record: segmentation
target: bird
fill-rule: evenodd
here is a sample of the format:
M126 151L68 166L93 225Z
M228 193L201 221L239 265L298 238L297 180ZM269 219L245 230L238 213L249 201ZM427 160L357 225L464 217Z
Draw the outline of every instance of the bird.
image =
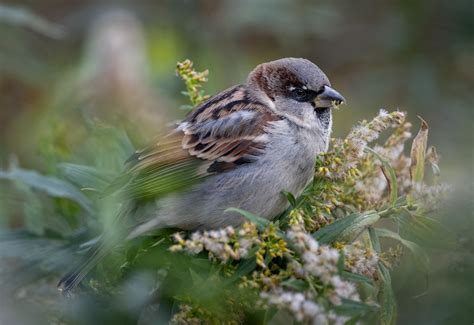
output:
M164 138L133 154L126 162L126 171L116 187L128 197L125 210L117 218L126 218L127 213L137 216L126 229L125 238L129 240L162 228L176 228L189 231L216 229L229 226L238 227L246 220L244 216L227 208L237 208L266 219L271 219L284 211L290 205L283 192L290 192L297 198L313 178L315 162L319 154L327 151L332 129L332 109L345 102L345 98L333 88L327 76L315 63L303 58L284 58L258 65L249 74L245 82L227 89L209 98L191 110L185 118ZM68 292L76 287L86 275L111 249L110 245L101 244L83 264L61 279L57 287L62 291ZM137 202L146 202L147 210L137 209Z

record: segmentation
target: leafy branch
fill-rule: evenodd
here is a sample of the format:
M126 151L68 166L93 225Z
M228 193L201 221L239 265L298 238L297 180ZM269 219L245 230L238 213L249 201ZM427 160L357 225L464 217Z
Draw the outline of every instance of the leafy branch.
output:
M188 97L191 102L192 106L186 106L185 108L191 109L193 107L199 104L210 97L206 95L202 89L203 83L207 82L208 70L200 72L195 71L193 67L193 63L189 59L177 63L177 74L181 77L185 84L186 90L182 94Z
M428 216L442 200L447 188L439 182L439 159L433 147L427 149L428 125L422 120L421 129L412 142L410 156L405 156L405 146L411 138L411 124L406 121L406 113L381 111L372 120L359 122L344 139L332 139L330 150L318 157L313 181L299 198L290 193L282 193L288 200L290 207L285 213L271 221L235 208L227 210L241 215L248 220L241 227L189 233L167 230L125 245L99 267L84 284L86 292L95 296L118 297L113 305L120 306L118 302L129 286L130 276L148 269L151 281L132 286L143 303L138 309L146 311L157 295L170 306L171 321L177 324L194 322L227 323L243 322L250 319L263 323L278 322L283 313L299 322L354 323L368 319L381 324L393 324L396 319L397 306L392 286L391 270L400 257L402 247L415 256L418 265L423 272L429 272L429 260L422 246L433 233L442 231L447 237L444 227ZM14 166L9 170L0 172L0 179L11 181L20 193L26 193L31 202L25 202L20 212L27 215L38 206L46 206L54 215L37 231L37 225L27 224L27 230L46 237L54 235L54 246L47 252L60 252L59 240L70 250L90 225L80 221L108 223L97 219L111 214L119 202L105 199L99 194L116 175L102 164L88 166L69 163L60 165L56 175L43 175ZM185 93L193 107L208 98L201 87L207 80L208 71L196 72L191 61L186 60L177 64L177 73L185 81ZM122 132L111 132L113 143L128 143ZM66 221L75 226L69 232L51 231ZM428 162L432 167L434 181L428 183L424 166ZM392 131L385 143L373 145L383 132ZM387 244L397 243L396 249L382 250L381 240L387 240ZM1 242L0 257L12 253L6 247L12 247ZM107 162L121 156L120 151L114 156L107 150ZM80 248L86 250L97 241L91 240ZM27 245L24 240L21 247L27 250L37 243ZM64 264L56 263L58 273L63 271ZM123 309L118 309L116 314L123 315Z

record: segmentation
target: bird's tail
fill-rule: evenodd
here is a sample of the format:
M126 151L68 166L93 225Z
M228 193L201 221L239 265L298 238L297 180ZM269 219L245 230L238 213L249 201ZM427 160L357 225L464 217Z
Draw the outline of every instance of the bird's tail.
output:
M95 248L90 256L80 265L74 270L65 275L59 282L57 286L58 290L65 294L69 293L76 288L92 269L109 253L112 247L103 243L101 243L99 247Z
M130 202L126 202L121 208L110 227L111 231L104 233L97 247L93 248L90 254L83 263L67 274L60 280L57 286L59 290L65 294L69 293L76 288L87 275L108 253L112 251L119 241L125 238L124 233L123 224L127 222L125 221L136 208Z

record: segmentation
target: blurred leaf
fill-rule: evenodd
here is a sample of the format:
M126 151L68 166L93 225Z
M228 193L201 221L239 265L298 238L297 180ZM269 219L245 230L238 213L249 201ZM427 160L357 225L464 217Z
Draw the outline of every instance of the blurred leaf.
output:
M192 285L197 286L201 286L206 279L205 279L194 270L191 267L189 270L191 276L192 284Z
M285 191L284 191L281 193L285 196L292 207L296 207L297 202L296 199L292 193Z
M127 133L123 128L117 128L98 123L98 122L94 120L88 122L89 126L88 126L90 134L86 140L82 149L84 150L84 154L93 159L93 165L99 170L111 171L116 173L123 172L124 168L124 163L136 150Z
M447 228L438 221L430 217L419 215L412 215L409 213L405 213L398 218L400 228L400 232L403 237L412 239L412 240L425 246L433 247L435 248L450 249L454 248L456 244L456 239L451 230ZM440 240L441 237L444 240Z
M47 227L47 223L45 220L45 214L48 213L44 207L47 205L43 203L41 198L26 184L22 182L14 182L15 187L18 191L18 195L23 199L21 205L23 209L23 216L22 220L24 229L28 230L38 235L42 235Z
M341 274L344 272L345 268L345 255L341 253L339 256L338 262L337 263L338 273Z
M290 279L285 281L281 283L282 285L282 286L286 287L300 291L304 291L308 289L309 285L308 283L302 280L292 278Z
M91 214L93 213L92 205L89 199L79 190L71 184L55 177L42 175L35 171L27 170L17 167L13 167L7 171L0 171L0 179L5 179L13 181L20 181L35 189L44 191L49 195L53 197L67 198L79 204L86 211Z
M401 238L400 235L394 232L387 229L381 228L376 228L375 231L378 237L382 237L389 238L399 241L399 242L410 250L414 256L416 262L420 267L423 271L427 272L429 268L429 258L425 251L417 244L411 241Z
M55 239L49 239L43 234L40 236L30 232L22 230L17 231L11 230L0 230L0 256L19 257L35 261L43 258L52 251L62 247L65 243L64 241Z
M395 297L392 286L390 273L382 261L378 261L378 270L380 281L378 294L377 299L380 305L379 320L380 324L384 324L390 325L395 324L396 320L397 307ZM379 240L379 235L376 228L370 227L369 226L368 231L371 245L375 251L379 254L381 253L381 248Z
M390 274L388 270L383 263L379 262L379 273L382 281L379 292L378 296L378 300L380 304L380 325L389 325L396 324L397 307L394 293L391 282L391 278Z
M241 262L238 268L232 277L229 281L230 283L241 279L242 277L243 276L248 274L253 271L256 267L257 266L256 261L254 258L248 258L250 259L246 259L242 264Z
M261 217L255 215L247 211L242 210L237 208L229 208L224 211L225 212L236 212L243 216L247 219L252 222L256 225L258 230L263 230L269 225L270 221Z
M341 278L345 279L352 282L358 282L365 283L371 285L373 285L373 280L363 275L355 273L350 272L343 270L340 274Z
M65 241L45 237L50 234L45 233L40 236L26 231L4 231L0 230L0 261L0 290L5 293L9 290L17 290L21 287L52 273L56 273L61 272L71 264L72 250L71 246ZM14 258L14 263L4 263L9 261L9 258Z
M370 212L366 214L355 213L343 218L337 220L313 233L313 237L322 244L330 244L337 241L349 243L356 239L360 234L363 231L369 226L378 221L381 217L378 214Z
M398 198L398 193L397 178L394 170L390 164L387 159L384 158L371 148L366 146L365 150L373 154L382 164L382 170L385 177L389 185L390 192L390 196L389 205L391 207L395 206Z
M380 254L381 252L381 247L379 239L377 234L376 233L375 228L371 227L368 227L368 231L370 239L370 242L372 247L377 254Z
M109 185L112 180L114 176L114 173L101 170L101 171L94 167L76 164L68 163L60 163L59 167L63 175L72 182L78 185L82 188L90 189L94 189L100 191Z
M237 269L232 276L232 277L227 280L227 283L230 284L236 281L241 280L242 277L248 274L254 270L257 267L256 260L253 256L258 249L259 248L255 246L253 254L249 254L249 256L252 256L245 259L240 263Z
M380 324L388 325L395 324L397 312L397 304L395 298L395 294L392 287L392 281L389 271L382 261L379 261L377 267L379 275L380 282L378 286L379 290L377 297L380 307L379 318ZM370 240L370 244L377 254L380 254L381 250L380 247L379 235L376 228L370 227L368 229Z
M12 25L16 25L30 28L34 31L44 35L51 38L62 38L65 34L63 27L57 24L52 23L41 17L33 13L27 9L19 6L13 6L0 4L0 23L7 23Z
M366 304L361 302L347 299L342 299L342 303L333 309L337 312L336 313L349 316L362 316L367 313L376 311L378 309L377 306L371 305Z

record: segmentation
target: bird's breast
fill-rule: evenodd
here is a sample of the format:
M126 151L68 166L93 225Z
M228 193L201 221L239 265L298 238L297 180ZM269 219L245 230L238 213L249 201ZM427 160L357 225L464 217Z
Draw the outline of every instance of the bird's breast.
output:
M282 124L277 132L273 133L264 158L262 159L265 164L268 171L273 179L282 190L291 192L296 195L300 194L308 183L312 178L314 173L314 166L317 155L326 150L326 140L316 133L300 128L296 128L288 124Z

